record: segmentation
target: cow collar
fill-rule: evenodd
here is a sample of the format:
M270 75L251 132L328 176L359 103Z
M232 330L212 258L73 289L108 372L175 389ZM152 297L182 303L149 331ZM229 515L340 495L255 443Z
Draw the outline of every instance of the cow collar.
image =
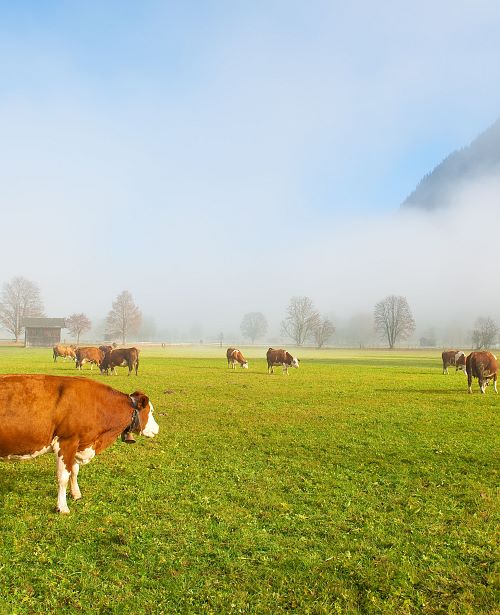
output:
M128 427L126 427L121 436L122 440L131 443L135 442L133 436L133 432L140 428L139 411L136 399L133 396L129 395L129 397L132 403L133 410L131 422Z

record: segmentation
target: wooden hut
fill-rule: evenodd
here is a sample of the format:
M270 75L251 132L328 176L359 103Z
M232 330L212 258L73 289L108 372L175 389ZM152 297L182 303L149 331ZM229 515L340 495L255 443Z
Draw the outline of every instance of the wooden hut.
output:
M65 327L65 318L47 318L34 317L23 319L23 325L25 329L25 347L51 347L61 342L61 329Z

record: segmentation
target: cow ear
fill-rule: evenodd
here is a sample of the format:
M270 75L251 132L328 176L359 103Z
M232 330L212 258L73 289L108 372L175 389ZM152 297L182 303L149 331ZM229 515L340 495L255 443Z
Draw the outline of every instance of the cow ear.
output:
M129 396L134 399L137 407L140 411L141 410L148 406L149 402L149 400L148 396L144 394L145 393L138 391L136 391Z

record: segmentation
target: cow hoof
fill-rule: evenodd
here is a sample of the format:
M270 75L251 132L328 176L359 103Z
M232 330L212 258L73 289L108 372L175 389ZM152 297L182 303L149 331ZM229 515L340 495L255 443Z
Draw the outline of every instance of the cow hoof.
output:
M58 513L66 515L70 513L70 512L69 508L63 509L58 508L57 511Z

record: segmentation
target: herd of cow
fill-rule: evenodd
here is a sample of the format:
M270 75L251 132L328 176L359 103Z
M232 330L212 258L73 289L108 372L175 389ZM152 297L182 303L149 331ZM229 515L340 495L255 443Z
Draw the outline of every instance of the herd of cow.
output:
M68 483L73 498L77 500L82 497L77 480L80 465L90 462L93 457L112 444L120 434L124 442L134 442L134 432L151 438L158 434L159 427L153 416L153 406L148 397L139 390L127 395L95 380L62 376L28 374L28 375L0 375L0 459L31 459L50 451L56 454L58 487L57 510L61 513L69 513L66 498ZM84 363L97 364L102 373L116 373L116 366L127 366L130 374L134 368L137 375L140 352L135 348L116 349L110 346L92 347L79 347L58 345L53 347L53 358L68 357L74 360L79 370ZM443 373L448 374L448 367L453 366L467 374L470 394L472 390L472 379L477 377L482 394L492 379L497 393L497 359L490 351L472 352L467 357L463 351L451 350L442 353ZM266 354L268 373L273 373L273 366L281 365L284 373L288 374L288 367L299 368L299 360L283 349L269 348ZM234 369L237 364L248 370L248 362L239 349L231 347L226 352L228 366Z
M462 370L467 375L468 381L468 392L472 393L472 379L477 377L481 393L485 393L486 386L493 380L495 393L498 393L497 388L497 373L498 369L497 362L497 357L492 353L488 351L473 351L467 357L463 351L455 350L450 350L442 352L443 374L448 374L448 366L455 366L457 371Z
M288 374L288 368L290 367L299 368L299 360L297 357L293 357L290 353L283 349L277 349L269 348L266 354L268 369L268 373L274 373L273 367L276 366L281 365L284 373ZM248 369L248 362L244 357L240 350L236 348L229 347L226 352L228 367L234 369L238 363L243 369Z
M102 374L109 374L110 369L112 374L116 374L116 367L123 366L128 367L128 376L134 369L137 376L139 364L139 351L136 347L128 348L115 348L111 346L87 347L80 347L73 345L68 345L58 344L53 347L53 359L55 363L58 357L69 358L75 361L77 369L81 370L83 364L88 362L92 369L94 364L98 366Z

